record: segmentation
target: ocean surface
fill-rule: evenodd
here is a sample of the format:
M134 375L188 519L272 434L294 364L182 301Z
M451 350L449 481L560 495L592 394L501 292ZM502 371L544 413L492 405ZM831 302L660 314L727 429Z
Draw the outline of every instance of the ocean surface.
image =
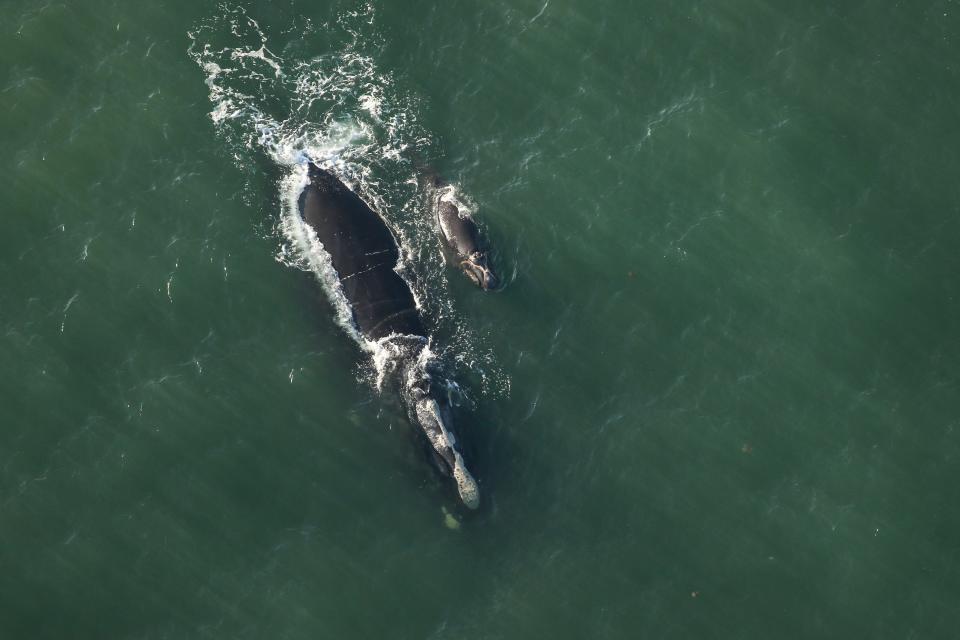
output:
M580 0L154 2L4 0L0 2L0 587L0 639L556 639L955 638L960 625L960 4L954 1ZM482 508L469 513L430 464L395 394L323 290L329 275L298 239L291 205L308 156L328 162L384 216L402 242L405 272L428 319L434 352L456 390L456 427L483 493ZM486 294L445 264L417 174L428 163L449 181L489 238L505 287Z

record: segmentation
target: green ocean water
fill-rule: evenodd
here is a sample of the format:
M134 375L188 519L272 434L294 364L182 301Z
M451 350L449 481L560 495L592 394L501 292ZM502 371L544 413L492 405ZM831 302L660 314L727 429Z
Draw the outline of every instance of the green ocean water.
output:
M0 9L0 486L0 639L359 638L953 638L960 624L960 111L960 7L953 1L916 2L531 0L472 2L61 2L2 0ZM340 327L314 275L300 268L280 230L291 152L323 148L336 156L403 238L410 272L451 378L463 389L456 423L485 499L477 513L467 513L429 465L392 391L376 392L369 358ZM491 240L505 288L488 295L443 266L414 174L425 159L457 185Z

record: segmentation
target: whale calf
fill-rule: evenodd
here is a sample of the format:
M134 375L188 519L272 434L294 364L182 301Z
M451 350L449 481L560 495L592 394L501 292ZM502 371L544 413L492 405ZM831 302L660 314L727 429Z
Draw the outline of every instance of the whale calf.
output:
M488 251L475 222L467 211L462 211L453 195L453 186L446 184L436 173L428 172L426 177L431 206L436 217L439 230L445 244L446 252L452 259L475 284L485 290L496 289L499 285L499 280L493 268Z
M476 508L480 502L479 486L466 467L454 433L449 424L449 407L425 368L427 333L409 285L396 271L400 258L398 244L384 220L335 175L312 162L308 166L308 182L298 198L299 212L304 222L311 227L330 258L343 292L351 309L355 325L363 336L371 341L390 342L395 346L402 379L401 395L411 420L425 435L440 470L454 479L462 502L468 507Z

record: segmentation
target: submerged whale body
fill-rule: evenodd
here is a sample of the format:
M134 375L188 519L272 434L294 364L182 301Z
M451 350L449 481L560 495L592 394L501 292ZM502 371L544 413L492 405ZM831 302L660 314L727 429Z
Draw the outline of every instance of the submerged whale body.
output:
M363 336L372 341L391 341L403 346L397 352L403 380L402 395L411 421L420 428L431 446L433 457L442 471L454 478L462 501L471 509L479 505L479 488L466 467L452 431L447 424L448 408L442 394L435 389L421 357L427 342L426 331L409 286L396 270L400 257L398 244L382 218L333 174L310 162L309 182L300 195L298 204L301 217L311 227L330 258L343 292L351 308L355 324Z

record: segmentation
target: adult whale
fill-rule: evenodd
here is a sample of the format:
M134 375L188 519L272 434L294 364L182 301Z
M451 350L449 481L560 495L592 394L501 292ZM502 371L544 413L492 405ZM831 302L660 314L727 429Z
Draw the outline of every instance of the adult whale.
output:
M402 377L402 395L412 422L420 428L432 447L433 456L441 470L454 479L461 499L467 507L477 508L480 498L478 485L466 467L452 430L448 425L449 408L433 384L424 366L424 349L427 344L426 332L412 293L407 283L396 271L400 258L397 242L383 220L355 193L333 174L311 162L308 169L309 181L299 196L298 204L301 217L312 229L330 257L341 288L350 306L355 324L363 336L372 341L395 343Z

